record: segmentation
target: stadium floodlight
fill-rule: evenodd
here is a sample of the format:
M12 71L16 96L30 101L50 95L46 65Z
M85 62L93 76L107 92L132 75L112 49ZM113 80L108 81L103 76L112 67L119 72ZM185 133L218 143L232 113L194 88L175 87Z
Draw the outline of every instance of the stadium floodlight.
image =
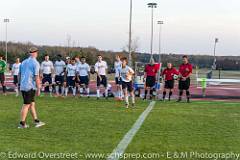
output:
M150 48L151 58L153 58L153 37L154 23L153 24L154 20L154 8L157 8L157 3L149 3L147 4L150 9L151 7L151 37Z
M5 58L7 64L8 58L8 27L7 29L8 25L8 23L11 21L7 18L5 18L4 21L5 25L6 23L5 34Z
M130 10L129 25L129 42L128 46L129 56L129 66L132 67L132 12L133 4L132 0L130 0Z

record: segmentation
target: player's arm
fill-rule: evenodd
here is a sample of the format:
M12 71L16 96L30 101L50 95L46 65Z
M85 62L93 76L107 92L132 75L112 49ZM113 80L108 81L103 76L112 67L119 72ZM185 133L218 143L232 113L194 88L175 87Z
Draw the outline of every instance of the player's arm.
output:
M35 78L37 90L37 94L39 97L41 88L40 71L40 67L39 63L36 63L36 65L34 69Z
M12 76L14 75L14 66L13 64L11 72Z
M88 77L90 81L90 66L88 64Z
M55 71L54 66L52 61L51 64L51 69L52 77L54 77Z
M108 74L108 67L107 63L105 64L106 74Z
M43 63L42 61L40 68L40 75L39 73L41 79L42 77L43 79Z
M192 73L192 65L188 68L189 70L189 72L187 76L185 77L186 79L190 77Z

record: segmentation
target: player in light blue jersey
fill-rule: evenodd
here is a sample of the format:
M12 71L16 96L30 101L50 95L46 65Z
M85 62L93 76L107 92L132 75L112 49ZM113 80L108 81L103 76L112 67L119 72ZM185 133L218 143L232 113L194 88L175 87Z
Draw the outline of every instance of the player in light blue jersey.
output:
M36 59L38 55L38 49L34 47L33 46L30 50L30 56L28 59L24 60L20 66L20 72L19 70L20 78L20 89L22 93L24 103L23 104L21 112L21 120L19 126L19 128L26 128L30 127L26 124L26 120L27 116L29 110L31 110L31 114L33 118L35 123L35 127L40 127L46 124L42 122L38 119L35 107L35 95L37 90L37 92L38 97L40 94L40 87L41 89L39 73L40 69L40 65L38 61Z

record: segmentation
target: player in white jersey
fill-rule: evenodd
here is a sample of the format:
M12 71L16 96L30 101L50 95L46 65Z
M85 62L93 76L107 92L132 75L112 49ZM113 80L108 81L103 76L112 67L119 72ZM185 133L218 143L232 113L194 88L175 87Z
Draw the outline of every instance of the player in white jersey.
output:
M133 86L133 80L132 82L133 78L134 72L132 68L127 65L128 62L126 57L125 57L121 59L122 61L122 66L120 70L120 75L122 79L122 87L124 94L124 96L126 104L126 108L130 107L129 106L129 102L128 98L129 94L129 92L132 98L132 105L134 108L135 104L135 98Z
M80 96L81 98L81 94L82 96L84 89L86 92L89 99L89 94L90 90L89 88L90 72L90 66L86 63L86 59L85 57L81 57L81 61L77 66L78 82L79 86L78 86L79 88Z
M97 75L97 99L101 98L100 97L100 89L101 85L103 85L105 90L105 96L106 100L108 97L107 78L107 71L108 67L106 62L101 59L103 59L101 55L96 56L98 57L98 60L95 65L95 71Z
M52 96L52 84L53 80L52 79L54 72L54 67L53 62L49 60L49 55L46 54L44 58L46 59L41 63L41 69L40 67L42 79L42 92L47 91L46 89L47 87L49 88L50 96Z
M119 71L122 65L122 63L119 55L116 55L116 61L114 62L115 76L115 83L117 86L117 96L118 98L116 99L121 100L122 100L122 82Z
M67 82L65 90L65 96L69 95L68 94L69 88L71 88L73 93L73 96L76 96L76 79L77 71L77 67L75 63L75 59L73 59L75 58L71 59L71 63L67 65L66 70Z
M12 74L14 79L14 83L15 87L16 97L19 96L19 71L21 63L20 62L20 58L17 58L15 63L13 64L12 69Z
M64 77L66 66L65 62L62 60L62 56L60 55L58 55L57 58L57 60L54 65L55 73L55 85L56 95L59 96L59 91L61 87L61 95L64 95L64 87L63 85L64 81Z

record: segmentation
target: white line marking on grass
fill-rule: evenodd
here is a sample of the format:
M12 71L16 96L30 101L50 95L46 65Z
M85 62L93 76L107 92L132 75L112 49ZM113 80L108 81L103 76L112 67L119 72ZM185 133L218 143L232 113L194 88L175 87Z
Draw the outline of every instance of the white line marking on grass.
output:
M118 160L123 154L130 143L135 135L138 131L148 115L154 107L156 102L154 101L152 101L142 114L139 117L132 127L125 135L118 145L109 156L107 159L108 160Z

